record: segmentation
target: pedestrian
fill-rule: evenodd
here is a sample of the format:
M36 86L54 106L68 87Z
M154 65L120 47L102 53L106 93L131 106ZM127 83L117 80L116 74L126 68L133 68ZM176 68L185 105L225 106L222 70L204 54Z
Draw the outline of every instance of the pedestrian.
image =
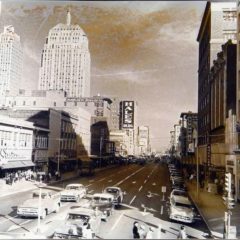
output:
M153 234L154 230L153 227L149 227L149 229L146 235L146 239L153 239Z
M133 238L135 239L139 239L140 237L138 228L139 224L136 220L133 225L133 231L132 229L133 234Z
M141 225L139 231L140 239L145 239L146 235L145 226L143 225Z
M177 239L187 239L187 236L185 227L182 225L179 231L179 233L177 237Z
M18 181L19 177L18 172L16 172L15 175L15 182Z
M55 172L55 176L56 182L58 179L58 175L59 175L58 171Z
M50 171L48 175L49 181L50 182L52 177L51 173Z
M83 231L82 234L84 239L93 239L93 233L89 223L88 224L87 222L86 227L83 227Z

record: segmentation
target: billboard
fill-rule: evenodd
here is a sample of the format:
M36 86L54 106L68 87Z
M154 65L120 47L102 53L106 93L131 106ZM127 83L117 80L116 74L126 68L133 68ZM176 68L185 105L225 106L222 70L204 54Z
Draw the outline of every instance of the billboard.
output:
M133 128L134 126L134 101L123 101L122 104L122 117L123 115L122 120L123 120L122 123L122 128Z

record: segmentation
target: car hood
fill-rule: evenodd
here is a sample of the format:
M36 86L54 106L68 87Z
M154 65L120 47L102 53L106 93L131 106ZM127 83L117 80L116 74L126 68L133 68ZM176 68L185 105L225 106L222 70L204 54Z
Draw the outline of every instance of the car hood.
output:
M193 216L193 210L190 208L186 207L174 206L174 212L180 215L187 216Z
M62 195L76 195L80 192L79 191L73 190L65 190L60 193Z
M20 208L26 208L24 207L29 208L38 208L39 203L39 199L37 198L32 198L34 199L29 199L22 203L19 207Z
M65 234L69 234L69 229L74 228L77 226L81 228L83 227L83 224L84 222L80 220L71 220L73 221L67 220L64 224L60 225L57 229L56 227L55 233Z

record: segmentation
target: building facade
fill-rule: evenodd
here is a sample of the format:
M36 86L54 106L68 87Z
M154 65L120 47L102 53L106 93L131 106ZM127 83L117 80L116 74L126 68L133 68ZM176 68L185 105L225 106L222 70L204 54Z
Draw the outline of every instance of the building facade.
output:
M14 32L14 27L10 25L11 26L5 26L3 33L0 34L0 97L4 97L8 94L16 95L19 90L19 82L21 82L22 72L23 58L23 54L22 47L20 41L20 37Z
M138 149L138 154L142 155L146 155L150 153L150 148L149 131L149 127L147 126L139 126L138 129L138 145L139 151Z
M68 97L78 98L83 97L90 97L90 55L88 47L88 40L86 35L79 25L75 25L71 24L71 16L69 11L67 17L66 24L58 24L50 30L42 52L41 65L39 75L39 90L64 90L67 94Z
M197 124L198 120L197 113L194 113L190 111L188 112L184 112L180 114L181 121L180 119L181 124L180 135L179 139L180 143L180 149L181 153L180 153L183 163L193 165L195 162L195 154L196 140L195 135L197 131Z
M8 173L13 173L19 170L23 171L34 167L34 163L32 162L33 140L33 135L34 127L32 123L25 121L21 120L17 120L6 116L1 116L0 119L0 174L2 178Z
M197 39L199 43L198 76L198 158L200 165L205 166L208 175L208 169L210 169L212 164L211 159L211 141L210 137L211 127L211 101L210 78L210 69L214 59L217 57L217 53L221 51L221 46L230 39L236 42L236 2L230 2L222 3L220 2L207 2L206 6L200 27Z

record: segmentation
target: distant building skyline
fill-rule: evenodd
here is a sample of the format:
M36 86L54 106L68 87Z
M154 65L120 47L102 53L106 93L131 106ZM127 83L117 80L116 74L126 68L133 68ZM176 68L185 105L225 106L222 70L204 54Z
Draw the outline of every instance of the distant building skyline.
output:
M22 74L23 56L23 52L20 40L20 35L16 34L12 25L4 26L4 31L0 35L0 96L3 97L7 94L16 95L18 92L20 87L18 82L21 81Z
M39 90L62 90L66 91L68 97L75 98L86 97L90 97L90 54L88 48L88 40L86 35L79 25L71 25L71 16L70 11L68 11L65 25L61 23L50 29L44 48L42 52L41 65L39 73Z

